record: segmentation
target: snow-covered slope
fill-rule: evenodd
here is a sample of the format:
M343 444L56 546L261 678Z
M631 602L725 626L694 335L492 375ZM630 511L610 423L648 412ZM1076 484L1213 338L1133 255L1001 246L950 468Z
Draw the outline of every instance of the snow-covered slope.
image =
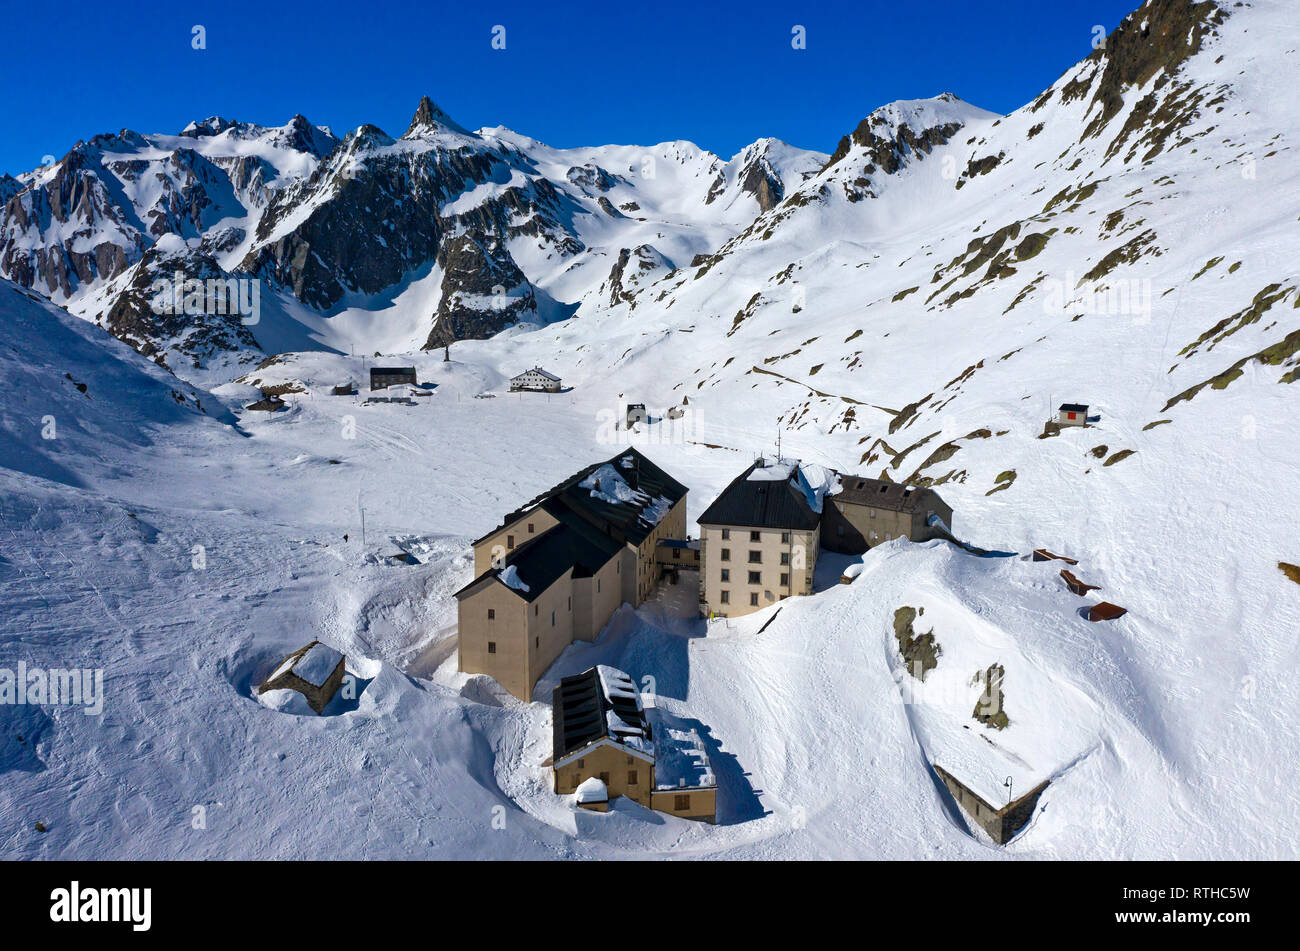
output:
M725 162L684 144L555 151L501 129L466 133L429 104L404 140L358 130L278 199L259 253L289 289L261 326L306 327L313 344L192 391L117 343L105 363L97 333L4 285L0 298L0 412L7 438L0 564L6 656L107 670L106 714L0 706L4 723L0 804L12 854L72 857L325 855L345 840L351 856L555 856L1289 858L1300 835L1294 632L1300 629L1300 587L1278 565L1299 563L1300 453L1291 432L1300 373L1299 176L1294 158L1300 108L1279 90L1299 73L1289 4L1152 0L1031 104L1001 118L944 95L880 108L811 169L770 143ZM978 558L943 542L873 548L851 586L835 583L850 560L826 555L815 595L722 624L694 620L693 585L665 586L657 602L618 614L597 644L571 647L525 705L454 669L454 591L471 578L468 544L507 511L629 439L690 488L690 518L780 433L782 453L846 471L934 486L953 507L956 535L999 556ZM607 816L580 813L548 791L549 687L595 662L654 679L657 717L701 732L721 785L719 826L698 826L620 805ZM375 235L336 195L421 176L429 153L459 157L466 184L437 199L440 250L393 285L315 309L293 291L294 255L264 250L309 237L315 208ZM506 254L527 280L538 317L439 352L423 352L448 274ZM318 638L343 652L363 691L320 720L260 706L250 688L288 652ZM972 831L925 765L950 762L988 795L1051 778L1031 825L1002 850ZM418 406L367 405L329 390L366 369L345 342L378 339L356 352L401 353L436 390ZM903 664L894 630L902 608L944 649L920 691ZM989 667L999 664L1008 722L1001 731L972 717ZM563 395L507 394L507 377L539 363L565 378ZM1064 551L1098 592L1080 599L1028 551ZM617 435L611 423L627 400L686 413ZM1092 425L1053 433L1043 425L1061 401L1088 403ZM284 389L285 412L225 417L262 387ZM1102 597L1129 609L1121 619L1091 624L1077 612ZM399 545L421 553L418 566L387 563ZM39 439L44 414L56 417L60 440ZM472 232L498 241L442 252Z

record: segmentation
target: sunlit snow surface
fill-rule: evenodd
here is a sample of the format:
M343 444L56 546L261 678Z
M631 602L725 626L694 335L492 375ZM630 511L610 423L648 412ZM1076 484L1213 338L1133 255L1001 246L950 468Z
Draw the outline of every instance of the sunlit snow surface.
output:
M1292 858L1300 833L1297 655L1300 590L1276 565L1300 562L1300 449L1293 434L1298 385L1277 382L1287 368L1250 362L1237 380L1165 409L1169 398L1297 329L1296 293L1209 350L1179 352L1270 284L1297 285L1297 105L1277 92L1298 70L1281 3L1236 9L1192 67L1199 83L1232 85L1224 110L1195 120L1215 130L1144 165L1105 159L1103 142L1078 145L1086 101L978 119L949 147L961 159L1007 150L1005 163L954 193L938 149L870 202L836 199L799 208L768 241L754 233L700 279L691 270L645 290L636 309L599 307L543 329L523 329L404 360L437 389L417 406L328 395L340 381L364 379L364 358L321 352L293 354L256 375L262 384L302 380L285 413L241 413L257 388L233 382L198 392L84 323L0 283L0 664L105 670L103 716L68 707L0 705L0 811L7 855L20 858L502 858L590 856L1212 858ZM926 474L966 473L940 486L958 537L1005 557L974 557L944 542L880 544L847 586L836 582L857 559L824 554L815 594L709 626L694 618L696 582L689 572L638 610L621 609L596 643L572 646L521 705L485 678L456 673L453 594L474 575L468 544L521 504L589 463L614 457L628 440L688 487L691 520L760 453L773 458L781 428L781 456L848 472L904 478L949 440L960 450ZM549 696L559 678L596 664L626 670L666 728L700 734L719 786L717 826L685 822L621 801L592 814L551 792ZM1047 312L1040 289L1007 311L1034 274L1080 271L1132 235L1106 236L1101 219L1130 203L1163 250L1124 273L1153 285L1150 317ZM1038 213L1061 188L1104 178L1091 201L1036 227L1059 229L1031 266L948 309L927 310L932 275L978 236ZM256 701L256 687L282 658L314 638L344 652L358 694L316 716L291 716ZM972 832L927 765L936 760L991 797L1051 779L1031 824L1004 849ZM898 654L892 619L902 606L925 607L916 632L933 630L943 654L918 691ZM1007 729L977 723L975 673L1003 664ZM537 364L564 377L566 394L508 394L507 378ZM1026 559L1037 546L1071 555L1094 596L1071 595L1053 563ZM1088 402L1095 424L1036 438L1060 401ZM655 419L632 436L614 426L627 401L644 402ZM1078 610L1102 597L1129 609L1121 619L1090 624ZM929 395L912 424L888 431L895 413ZM383 559L415 539L419 564ZM758 292L765 301L731 334L734 318ZM1253 180L1235 165L1243 149L1257 156ZM1095 448L1136 453L1106 467ZM682 420L661 417L688 397Z

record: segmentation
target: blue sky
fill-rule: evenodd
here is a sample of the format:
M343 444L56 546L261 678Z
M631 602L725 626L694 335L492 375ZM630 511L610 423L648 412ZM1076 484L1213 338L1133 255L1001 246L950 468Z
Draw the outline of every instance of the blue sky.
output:
M289 2L250 6L220 2L104 4L74 0L54 7L0 0L0 171L15 173L35 167L47 153L60 157L79 139L126 127L142 132L177 132L193 119L216 115L277 126L298 112L340 134L366 121L400 136L423 93L468 128L503 125L557 146L655 142L686 138L727 157L762 135L827 152L873 108L894 99L953 93L981 107L1006 112L1023 105L1091 49L1094 25L1111 30L1140 0L926 0L919 2L798 3L751 0L720 5L652 0L588 3ZM206 28L206 50L191 48L193 26ZM792 49L793 26L806 28L806 50ZM493 27L505 26L505 50L492 49Z

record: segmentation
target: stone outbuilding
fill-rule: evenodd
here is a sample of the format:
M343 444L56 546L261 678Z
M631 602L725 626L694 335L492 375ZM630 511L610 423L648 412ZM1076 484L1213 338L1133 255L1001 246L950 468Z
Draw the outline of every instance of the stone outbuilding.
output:
M939 538L951 540L953 511L934 490L841 473L839 477L840 491L826 496L820 542L828 550L844 554L859 554L876 545L901 537L917 542Z
M304 696L309 706L318 714L322 713L341 685L345 675L345 655L316 640L287 656L258 688L259 695L275 690L287 689L296 691Z
M1049 784L1049 780L1044 780L1022 796L1000 807L995 806L935 762L933 766L935 772L961 808L999 845L1003 845L1018 833L1031 819L1040 796Z
M605 812L609 801L623 796L649 808L679 817L712 823L716 821L717 783L701 738L693 731L667 729L657 738L636 685L625 672L602 664L561 680L552 693L553 745L551 762L554 792L573 795L578 806Z

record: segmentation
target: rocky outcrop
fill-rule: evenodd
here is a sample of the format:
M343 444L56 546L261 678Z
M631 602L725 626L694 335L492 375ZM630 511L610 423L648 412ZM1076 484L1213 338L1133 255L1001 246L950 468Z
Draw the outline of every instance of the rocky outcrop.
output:
M260 318L260 288L250 287L248 277L224 272L210 255L183 246L180 242L164 242L149 249L125 277L119 292L99 323L112 334L163 365L175 366L178 356L188 360L193 367L201 367L218 354L240 351L256 352L260 349L251 328Z
M601 296L612 305L632 301L637 292L673 269L672 262L651 245L641 245L632 249L620 249L618 257L600 291Z
M433 327L423 349L431 349L465 339L484 339L521 320L536 316L537 306L535 292L500 241L481 240L465 233L447 239L439 250L437 262L443 273L441 298L433 319Z

